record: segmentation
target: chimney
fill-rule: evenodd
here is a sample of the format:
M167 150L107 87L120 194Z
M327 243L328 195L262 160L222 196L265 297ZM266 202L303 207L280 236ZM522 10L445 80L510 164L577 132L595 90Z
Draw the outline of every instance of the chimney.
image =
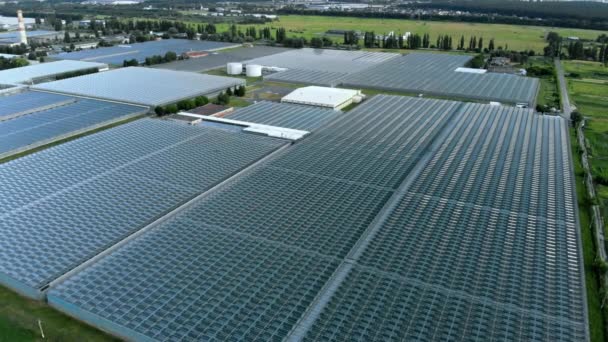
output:
M18 20L18 29L20 37L20 43L27 45L28 44L27 39L26 33L24 20L23 17L22 10L18 10L17 12Z

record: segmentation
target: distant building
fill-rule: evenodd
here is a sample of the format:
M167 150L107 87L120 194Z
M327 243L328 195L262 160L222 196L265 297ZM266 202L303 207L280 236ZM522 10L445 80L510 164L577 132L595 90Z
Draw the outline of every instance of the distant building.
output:
M510 59L506 57L493 57L489 62L491 66L505 66L510 64Z
M307 86L309 87L298 88L281 99L281 102L298 104L329 108L336 110L342 109L355 102L359 102L363 97L360 90L345 89L314 86Z

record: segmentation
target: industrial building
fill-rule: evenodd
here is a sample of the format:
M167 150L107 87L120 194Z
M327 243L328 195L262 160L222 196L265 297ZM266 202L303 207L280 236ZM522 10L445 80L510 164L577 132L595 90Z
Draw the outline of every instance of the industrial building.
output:
M64 32L60 31L32 30L34 31L27 31L27 38L29 42L45 43L49 43L62 40L64 36ZM7 32L0 32L0 46L4 45L11 46L19 45L22 43L21 38L19 31L9 31Z
M315 85L294 90L279 102L262 101L231 111L212 105L166 118L143 118L0 164L0 217L0 284L31 298L47 301L52 307L115 336L133 341L354 341L465 340L586 341L589 337L582 250L567 120L536 114L532 109L416 97L377 95L348 111L339 110L364 98L360 90L318 87L336 85L482 101L534 104L539 80L467 70L468 56L413 53L405 56L376 52L298 49L237 62L267 80ZM0 158L114 122L140 115L150 109L245 84L245 79L141 67L128 67L34 85L68 71L68 66L107 68L106 64L67 60L42 64L37 72L29 67L0 71L0 81L17 85L0 90L13 93L0 98ZM124 54L85 55L78 59L113 61L134 58L141 52L122 47Z
M1 16L0 14L0 29L9 31L18 29L18 18L15 16ZM35 18L33 18L23 17L23 22L26 26L27 27L32 27L35 23Z
M512 105L518 104L530 107L534 107L539 89L538 79L506 74L490 73L480 69L470 69L465 67L473 56L429 53L410 53L406 55L352 51L319 50L311 49L299 49L242 62L262 65L266 72L264 79L269 81L311 85L365 89L375 89L414 95L420 94L448 98L482 101L495 101Z
M0 97L0 159L28 150L54 142L126 119L145 114L148 110L147 108L97 100L80 98L56 94L33 91L26 91L19 93Z
M486 101L494 101L511 104L524 104L529 107L534 107L539 89L539 79L507 74L459 72L458 69L466 65L472 56L424 53L411 53L358 73L350 75L343 80L342 85L346 87L358 87L417 94L422 94L438 96Z
M337 88L333 88L313 86L309 86L307 87L299 88L295 90L281 99L281 102L329 108L336 110L342 109L350 105L354 102L359 102L362 100L363 96L360 90Z
M400 56L396 53L390 53L359 51L347 51L304 48L284 52L264 57L244 61L243 64L261 65L268 72L275 72L266 75L264 79L275 81L326 86L334 86L339 85L342 79L348 75L364 70L370 67Z
M244 79L158 69L138 67L128 67L52 82L36 85L34 89L122 102L153 107L173 103L186 99L190 99L201 95L212 96L228 88L246 84Z
M176 208L209 189L285 144L286 140L279 140L248 134L233 133L196 126L180 125L167 120L140 119L136 121L45 150L2 164L0 168L0 182L4 185L0 190L0 283L31 298L42 298L48 285L67 273Z
M167 39L140 43L126 44L109 47L56 54L54 57L62 59L101 62L114 65L123 65L124 60L130 60L134 59L143 64L146 58L158 55L163 56L168 52L175 52L178 56L192 51L199 52L204 51L208 52L237 47L242 46L239 44L209 41L204 41L181 39Z
M578 231L567 123L559 117L540 116L528 109L406 97L377 95L346 114L310 106L297 106L335 114L312 134L289 147L284 140L158 120L144 119L10 162L0 167L0 179L11 186L2 190L2 235L10 238L0 241L2 283L32 296L47 296L48 302L57 309L122 338L133 340L439 340L486 339L557 341L588 340L580 235ZM25 183L36 191L22 191ZM43 200L30 204L32 195ZM73 222L66 231L64 221Z
M17 68L9 69L0 71L0 83L4 84L19 85L31 85L54 80L59 76L70 73L93 70L98 71L108 70L108 66L102 63L75 61L57 61L53 62L35 64Z

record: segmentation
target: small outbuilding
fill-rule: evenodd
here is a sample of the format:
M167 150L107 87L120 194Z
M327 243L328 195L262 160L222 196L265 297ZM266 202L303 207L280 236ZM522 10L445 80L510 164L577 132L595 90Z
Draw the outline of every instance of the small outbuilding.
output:
M281 102L298 104L315 106L327 108L331 108L335 110L339 110L349 105L354 102L359 102L363 97L360 90L347 89L312 86L307 86L309 87L298 88L282 98Z

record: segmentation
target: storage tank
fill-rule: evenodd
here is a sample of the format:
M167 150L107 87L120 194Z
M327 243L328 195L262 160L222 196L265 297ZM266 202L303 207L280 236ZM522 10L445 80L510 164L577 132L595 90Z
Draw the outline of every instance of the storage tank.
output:
M250 64L246 66L246 76L251 77L261 77L262 75L262 66L260 65L254 64Z
M232 75L239 75L242 73L243 67L241 63L237 63L233 62L227 64L227 74Z

